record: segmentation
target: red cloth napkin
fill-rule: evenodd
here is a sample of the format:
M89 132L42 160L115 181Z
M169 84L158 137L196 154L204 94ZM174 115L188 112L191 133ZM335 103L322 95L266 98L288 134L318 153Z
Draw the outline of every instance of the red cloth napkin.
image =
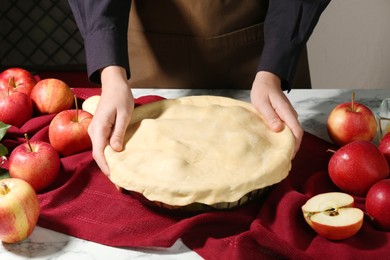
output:
M305 132L300 150L293 161L293 167L288 177L280 183L274 186L268 195L260 202L254 202L235 210L209 212L190 216L158 211L148 207L132 196L119 192L114 186L101 172L88 151L71 156L61 158L61 173L57 181L50 187L39 194L41 212L38 225L80 238L111 246L130 247L170 247L179 237L190 248L206 259L273 259L277 258L300 259L328 259L385 258L390 251L390 233L378 230L366 219L362 228L357 235L343 241L333 242L319 236L305 223L300 208L311 196L324 192L337 190L328 177L327 166L331 153L327 152L327 148L334 148L331 144ZM48 125L53 116L41 116L28 121L21 129L11 128L3 141L14 146L23 141L23 133L28 132L32 139L47 140ZM95 89L74 91L82 99L99 92ZM146 96L136 100L137 105L161 99L157 96ZM355 197L358 206L364 210L364 198Z

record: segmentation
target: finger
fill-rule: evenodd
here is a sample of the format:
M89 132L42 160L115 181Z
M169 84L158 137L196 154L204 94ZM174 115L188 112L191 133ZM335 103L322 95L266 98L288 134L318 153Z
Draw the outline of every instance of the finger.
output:
M117 116L117 118L109 140L110 146L116 151L122 151L124 144L124 139L126 132L127 127L130 121L130 114L126 114L122 116Z
M123 188L117 185L115 185L115 187L118 191L122 192L123 190Z
M106 176L109 176L110 174L109 166L108 165L104 155L104 150L102 150L97 147L95 148L93 148L93 157L96 162L98 166L101 170Z
M294 155L297 153L300 147L303 135L303 131L298 121L293 119L294 117L291 118L291 120L290 117L285 121L286 126L290 128L294 136L295 140L295 146Z
M278 108L276 111L279 115L280 118L285 124L292 132L294 136L295 140L295 153L298 152L302 140L303 134L303 130L298 120L298 115L296 111L291 107L293 106L288 106L281 110L280 109L280 114ZM281 111L284 111L283 114Z
M97 164L103 173L107 176L110 174L109 167L105 158L104 154L104 150L107 145L107 138L103 137L106 136L101 132L96 129L92 131L92 125L91 125L88 130L89 134L90 134L93 145L92 151L92 155Z
M272 104L268 101L269 102L263 102L262 106L257 106L255 103L254 105L256 109L263 117L267 124L270 128L272 130L278 132L282 130L284 126L282 121L279 116L271 105Z

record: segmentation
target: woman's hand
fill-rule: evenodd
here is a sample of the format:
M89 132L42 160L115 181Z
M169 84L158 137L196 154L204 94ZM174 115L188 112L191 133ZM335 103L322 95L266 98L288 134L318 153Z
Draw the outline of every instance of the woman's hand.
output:
M93 157L104 174L108 176L109 174L109 168L104 155L104 150L107 145L109 145L116 151L121 151L123 148L123 141L126 130L131 118L134 107L134 99L130 88L128 82L125 69L117 66L110 66L103 69L101 72L102 92L100 100L89 127L88 132L92 141L92 151Z
M285 125L291 129L296 141L295 144L295 154L299 149L303 135L303 131L298 120L298 115L281 88L281 82L278 76L272 73L264 71L257 72L257 74L252 86L251 95L251 102L261 115L262 114L270 128L275 131L281 131Z

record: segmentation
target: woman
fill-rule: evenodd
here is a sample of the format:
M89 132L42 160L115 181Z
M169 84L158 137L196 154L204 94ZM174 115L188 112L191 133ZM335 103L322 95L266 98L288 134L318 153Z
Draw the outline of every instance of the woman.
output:
M290 90L291 86L308 87L308 77L293 82L299 58L305 53L305 45L320 17L330 0L211 0L207 1L191 0L103 0L99 1L87 0L69 0L75 18L85 43L88 74L91 81L102 84L102 95L89 130L93 145L93 156L102 171L109 176L109 171L103 151L107 144L119 152L122 148L125 131L130 121L133 104L132 87L223 88L251 88L251 102L264 117L270 128L275 131L280 131L285 123L292 131L296 140L296 151L298 151L303 134L296 112L282 90Z

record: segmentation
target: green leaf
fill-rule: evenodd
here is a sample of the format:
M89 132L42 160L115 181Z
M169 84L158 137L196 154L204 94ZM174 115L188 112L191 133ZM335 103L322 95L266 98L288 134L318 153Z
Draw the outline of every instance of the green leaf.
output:
M11 178L11 176L10 176L8 171L4 169L0 168L0 180L3 179L7 178Z
M4 156L8 154L8 150L4 145L0 143L0 157Z
M6 124L0 121L0 140L2 140L2 139L5 135L7 132L7 130L12 126L7 124Z

